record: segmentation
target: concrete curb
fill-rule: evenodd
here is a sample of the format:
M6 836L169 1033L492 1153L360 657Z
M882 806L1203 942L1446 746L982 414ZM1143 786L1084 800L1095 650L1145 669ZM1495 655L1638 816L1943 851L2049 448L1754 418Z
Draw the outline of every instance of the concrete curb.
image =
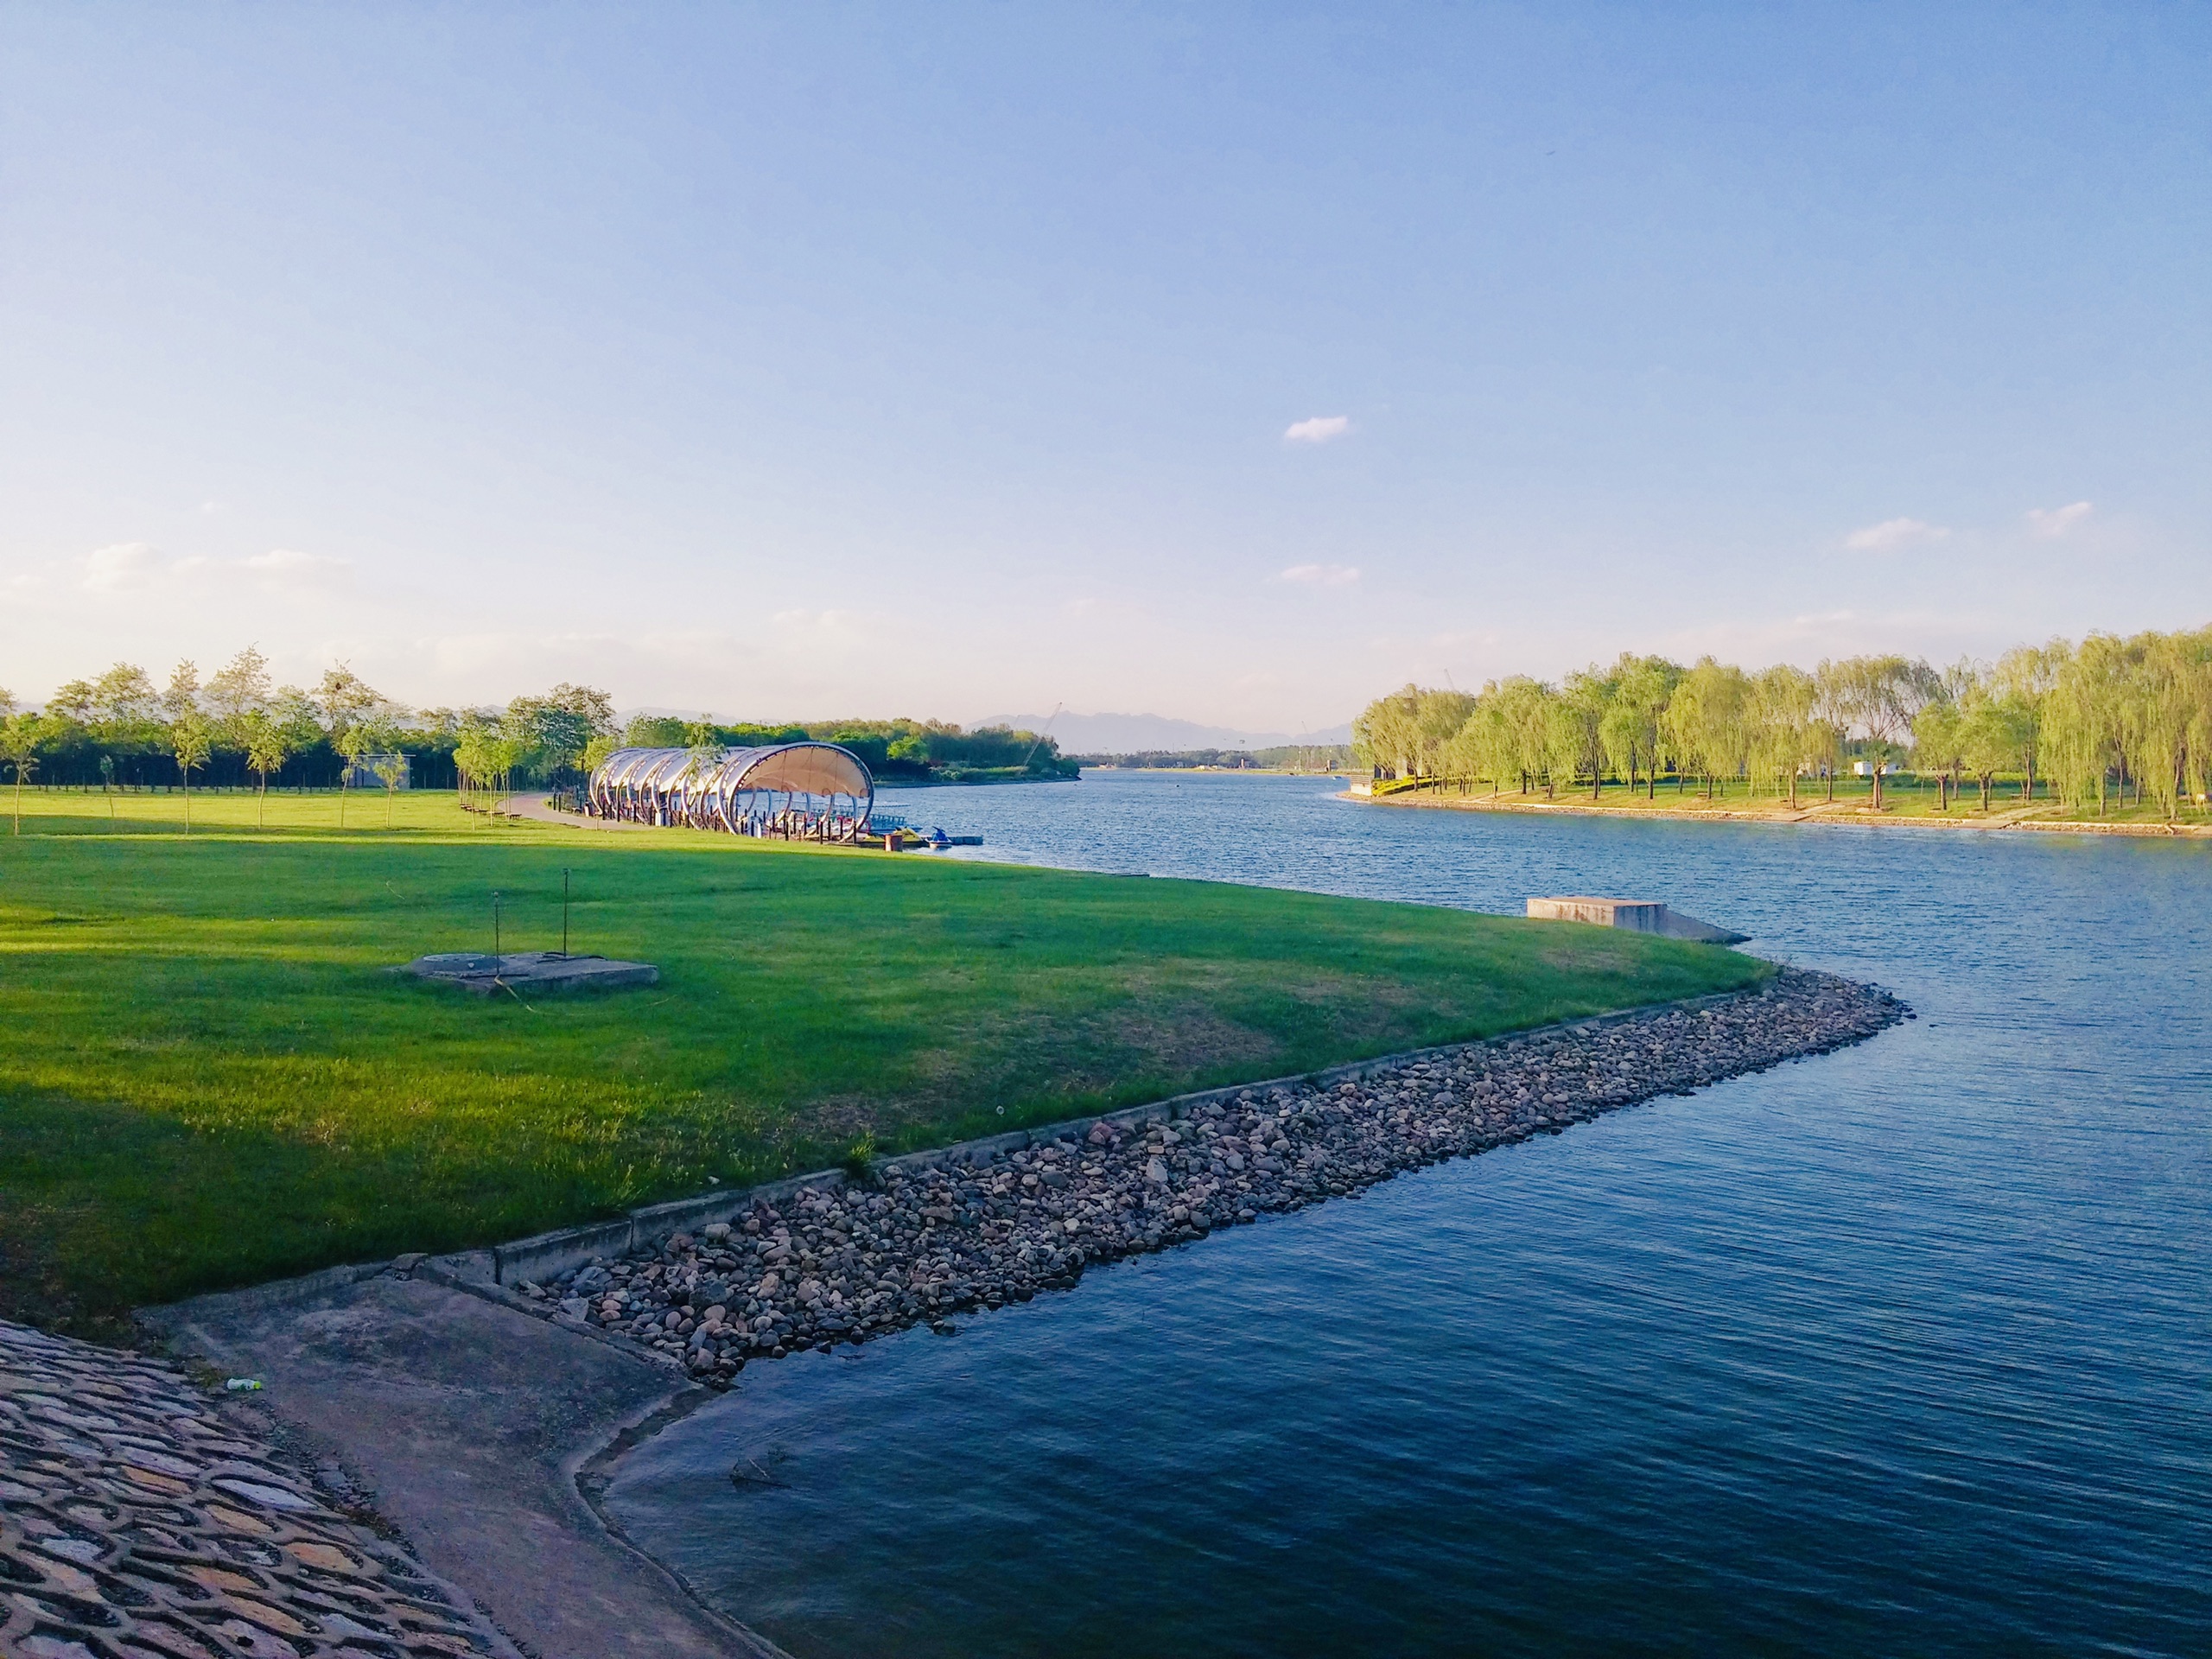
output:
M603 1501L615 1465L632 1451L720 1395L694 1385L674 1391L656 1408L626 1424L596 1449L579 1450L564 1461L563 1472L609 1541L632 1558L642 1570L657 1576L692 1603L721 1632L741 1659L793 1659L788 1652L732 1615L724 1612L683 1573L650 1554L632 1539Z

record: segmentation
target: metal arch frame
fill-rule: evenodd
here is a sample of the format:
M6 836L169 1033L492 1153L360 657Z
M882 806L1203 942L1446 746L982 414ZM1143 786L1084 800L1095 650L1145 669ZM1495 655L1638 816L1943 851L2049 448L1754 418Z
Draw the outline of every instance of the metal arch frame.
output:
M687 827L776 838L851 842L867 834L874 793L873 776L859 756L836 744L808 741L716 751L713 757L695 762L694 751L682 748L625 748L610 754L593 772L585 796L585 810L590 816L664 827ZM858 791L780 789L753 781L772 759L807 749L828 750L849 763L860 781Z

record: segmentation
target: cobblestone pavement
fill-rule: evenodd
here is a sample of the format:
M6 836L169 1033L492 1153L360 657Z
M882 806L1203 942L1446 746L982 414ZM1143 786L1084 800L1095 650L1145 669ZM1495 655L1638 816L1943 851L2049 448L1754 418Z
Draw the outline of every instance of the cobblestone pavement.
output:
M493 1656L517 1659L516 1650L448 1587L426 1573L401 1550L340 1513L238 1412L221 1411L173 1365L0 1323L0 1654L10 1659L309 1659L315 1656Z

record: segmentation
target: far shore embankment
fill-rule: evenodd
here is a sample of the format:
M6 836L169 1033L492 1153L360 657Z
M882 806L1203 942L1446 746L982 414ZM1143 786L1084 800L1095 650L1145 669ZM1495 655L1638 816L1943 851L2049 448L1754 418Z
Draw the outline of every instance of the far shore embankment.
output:
M1875 810L1855 801L1819 802L1800 807L1744 805L1592 804L1587 802L1533 799L1513 796L1432 794L1409 791L1378 796L1354 786L1338 798L1364 804L1450 810L1785 825L1814 824L1871 825L1886 828L1992 831L2008 830L2167 839L2212 839L2212 824L2067 819L2050 816L2059 810L2049 803L1989 814L1964 810L1951 814L1906 814Z

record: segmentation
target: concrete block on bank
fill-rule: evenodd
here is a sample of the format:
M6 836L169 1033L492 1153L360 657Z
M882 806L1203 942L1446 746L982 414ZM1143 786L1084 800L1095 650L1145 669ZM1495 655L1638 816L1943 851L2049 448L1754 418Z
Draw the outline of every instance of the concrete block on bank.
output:
M1573 921L1700 942L1729 944L1744 943L1749 937L1670 910L1663 902L1583 896L1529 898L1526 914L1531 918Z

